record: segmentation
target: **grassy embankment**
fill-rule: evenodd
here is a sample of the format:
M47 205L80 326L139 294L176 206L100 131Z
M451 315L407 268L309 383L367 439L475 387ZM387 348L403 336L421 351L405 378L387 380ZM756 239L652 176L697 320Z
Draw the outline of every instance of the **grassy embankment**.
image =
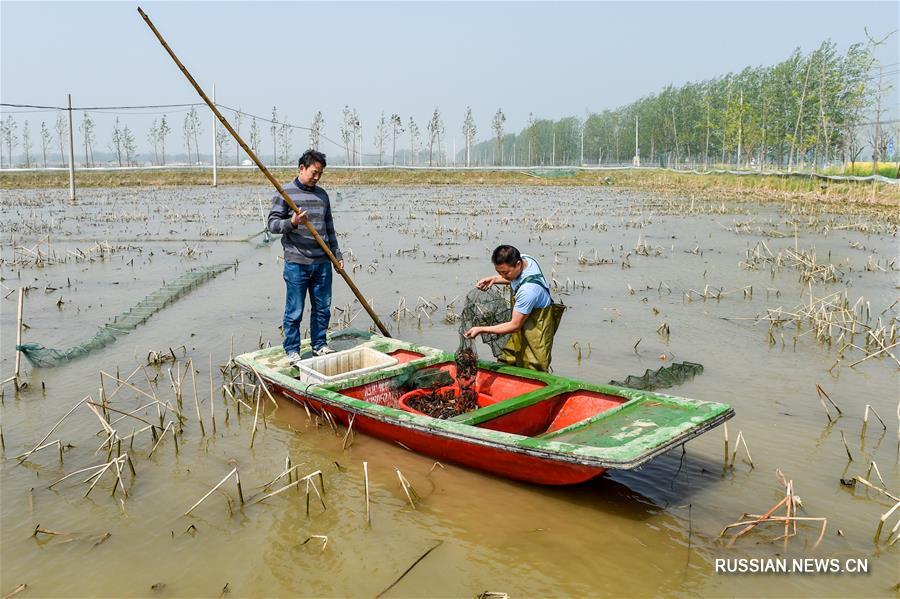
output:
M825 174L863 176L871 176L873 173L873 162L856 162L851 165L836 167L827 170ZM878 174L888 178L897 178L900 167L900 163L896 162L878 162Z
M807 177L747 176L720 174L700 175L658 170L640 170L569 171L568 176L537 176L542 171L460 171L387 169L369 170L330 169L324 177L323 184L331 187L351 185L480 185L571 186L607 186L667 194L713 199L776 200L875 204L895 207L900 206L900 187L870 182L831 182ZM127 187L193 185L209 185L211 180L210 170L173 169L167 170L76 171L76 186L81 187ZM67 171L37 172L0 172L0 189L49 188L64 188L68 186ZM219 171L219 185L269 185L262 174L254 169L229 170ZM276 168L272 172L280 181L288 181L295 175L294 169Z

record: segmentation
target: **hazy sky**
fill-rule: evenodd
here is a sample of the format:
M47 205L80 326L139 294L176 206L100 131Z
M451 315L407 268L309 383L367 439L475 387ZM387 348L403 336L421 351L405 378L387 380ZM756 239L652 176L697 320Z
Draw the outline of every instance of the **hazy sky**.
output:
M865 41L864 26L877 37L898 29L900 2L719 2L493 2L329 2L149 2L141 4L181 59L210 94L215 81L218 102L268 117L274 104L296 124L308 125L316 109L325 113L327 135L336 139L343 105L359 108L368 152L373 126L380 111L414 117L424 132L425 121L436 105L443 114L448 137L461 144L461 122L466 105L472 105L481 140L490 136L490 118L501 106L507 117L507 131L519 131L532 111L539 118L557 118L619 106L668 85L710 78L751 65L768 65L786 58L796 46L807 52L829 37L844 51L851 43ZM143 105L194 102L199 99L138 15L135 2L4 2L0 2L0 100L5 103L63 105L70 92L75 106ZM878 54L897 81L898 33ZM146 125L155 115L121 115L137 133L139 146L145 150ZM99 145L105 150L112 116L96 114ZM41 120L53 123L53 113L15 114L17 120L30 119L34 136ZM169 110L170 117L179 141L182 112ZM305 144L305 134L294 137L295 150ZM210 131L209 111L204 111L205 131Z

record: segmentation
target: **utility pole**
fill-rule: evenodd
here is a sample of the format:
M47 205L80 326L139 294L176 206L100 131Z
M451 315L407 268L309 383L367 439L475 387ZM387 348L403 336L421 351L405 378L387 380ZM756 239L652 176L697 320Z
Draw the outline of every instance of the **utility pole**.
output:
M70 195L69 200L74 203L76 201L75 186L75 171L74 164L75 160L74 153L74 142L72 109L71 94L67 94L68 131L69 153L69 181Z
M212 167L212 176L213 174L212 186L217 188L217 137L218 121L213 113L212 142L213 142ZM212 97L213 105L216 105L216 86L214 82L213 87ZM199 160L199 154L198 156L198 162Z
M639 116L635 114L635 154L633 158L633 166L638 167L640 166L640 159L639 136Z

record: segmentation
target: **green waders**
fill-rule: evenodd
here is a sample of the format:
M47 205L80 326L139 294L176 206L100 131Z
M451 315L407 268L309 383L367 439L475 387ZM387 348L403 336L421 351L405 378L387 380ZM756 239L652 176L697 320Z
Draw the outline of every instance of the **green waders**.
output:
M552 302L551 296L551 305L544 308L536 308L528 315L522 328L511 335L507 343L501 351L498 361L516 366L544 372L549 371L551 360L551 354L554 337L566 306ZM533 283L540 285L549 291L546 286L541 283L541 277L537 275L526 277L522 284Z

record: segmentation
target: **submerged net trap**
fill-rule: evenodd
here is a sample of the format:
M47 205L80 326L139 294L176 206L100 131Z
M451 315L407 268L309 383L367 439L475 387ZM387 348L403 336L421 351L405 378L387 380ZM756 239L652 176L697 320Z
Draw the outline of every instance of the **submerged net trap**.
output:
M702 373L704 369L700 363L687 362L675 363L652 371L648 369L642 376L629 375L622 381L611 381L608 384L646 391L652 391L669 388L683 383Z
M234 264L221 264L201 268L182 274L142 300L126 311L118 315L98 330L96 334L86 341L65 350L44 347L36 343L26 343L16 347L35 367L52 367L85 355L90 352L104 347L114 342L116 338L127 334L148 320L151 316L178 299L194 288L231 268Z

